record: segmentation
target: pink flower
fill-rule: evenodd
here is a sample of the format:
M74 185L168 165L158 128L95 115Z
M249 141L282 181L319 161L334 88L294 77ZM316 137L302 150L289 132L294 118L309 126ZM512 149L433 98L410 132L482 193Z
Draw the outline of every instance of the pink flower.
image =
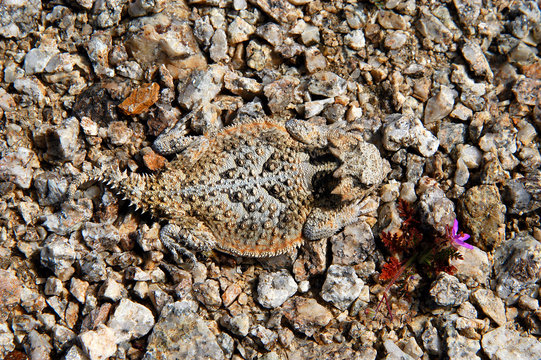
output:
M473 249L473 246L464 242L470 238L470 235L462 232L458 232L458 222L455 218L454 223L452 229L448 228L447 235L451 242L452 246L458 249L460 246L469 249Z

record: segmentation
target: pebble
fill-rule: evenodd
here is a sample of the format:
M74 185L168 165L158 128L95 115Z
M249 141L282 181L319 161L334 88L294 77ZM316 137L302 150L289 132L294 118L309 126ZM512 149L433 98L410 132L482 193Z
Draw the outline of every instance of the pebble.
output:
M372 257L376 249L376 245L373 234L369 225L366 222L362 221L346 226L342 232L331 237L332 251L332 264L337 265L354 266L362 263L368 258Z
M21 93L25 95L34 103L41 107L45 105L47 99L46 96L46 89L42 82L36 78L32 77L25 77L14 80L13 85L16 90Z
M180 105L189 110L193 109L197 105L210 102L219 93L223 86L223 78L226 71L226 67L219 65L210 65L207 71L194 71L190 77L184 82L179 82L178 89L179 94L178 101Z
M6 153L0 160L0 179L12 182L21 188L26 189L30 188L35 169L40 167L38 159L33 151L23 147L19 147L16 151Z
M414 360L414 358L400 349L393 341L389 340L385 340L383 344L387 353L387 354L384 359L387 360Z
M308 90L311 94L324 96L327 97L333 97L345 94L347 82L342 78L334 73L327 71L322 71L312 75L308 84Z
M422 343L425 350L431 355L438 355L442 354L443 350L443 346L441 338L438 333L438 330L433 326L431 322L428 322L426 327L421 336Z
M539 79L522 78L516 82L512 89L517 101L522 104L527 105L535 105L541 94L541 80Z
M297 292L298 286L294 279L287 270L280 270L282 271L271 273L263 273L259 276L259 280L257 288L257 293L258 295L257 300L263 307L270 308L275 308L280 306Z
M222 299L220 295L220 289L218 281L211 279L207 279L203 282L198 282L193 284L193 291L196 299L206 306L210 310L217 310L222 304Z
M30 359L51 359L51 353L53 349L50 338L48 335L41 333L36 330L31 330L28 334L27 338L25 342L25 350L26 354L28 354ZM90 360L94 360L92 357Z
M23 39L31 33L38 30L38 28L42 6L41 1L37 0L20 0L22 1L4 2L0 3L0 13L4 15L0 19L0 36L7 38Z
M268 105L272 113L278 113L288 108L298 101L300 80L291 76L285 76L264 86L263 92L268 101Z
M541 272L541 244L530 235L526 233L518 233L501 244L494 254L494 271L497 283L495 290L499 297L510 303L516 302L518 294L523 294L533 290L534 284L539 281Z
M327 60L316 46L305 49L304 53L305 57L305 63L307 70L311 75L325 69L327 65Z
M69 290L72 296L80 302L78 303L84 304L86 300L86 297L87 291L89 287L89 283L87 282L74 277L72 277L70 281L70 288Z
M246 64L252 69L257 71L261 71L270 65L272 61L272 48L266 44L263 44L254 40L250 41L246 49Z
M60 125L47 131L45 136L47 148L47 153L45 158L49 161L56 161L54 160L79 162L79 158L85 154L79 151L81 143L78 141L79 129L79 122L76 117L71 117L62 121Z
M276 341L278 337L275 331L268 329L263 326L258 324L253 327L250 331L250 335L254 337L258 343L260 343L266 350L270 350Z
M480 185L468 189L464 195L459 201L458 212L462 221L463 230L471 235L471 243L483 250L488 250L496 248L505 238L505 207L502 203L500 195L496 186L492 185Z
M458 306L468 299L469 295L469 292L466 286L459 281L456 277L443 272L442 271L432 285L429 294L437 305L442 306Z
M393 11L387 11L383 10L378 12L378 22L383 28L387 29L402 30L406 30L407 24L405 17L396 13Z
M220 318L220 324L230 331L234 334L243 337L247 336L250 330L251 322L249 317L245 314L241 313L241 314L234 316L227 315L227 314Z
M114 330L102 324L98 324L96 329L83 332L77 337L84 353L88 356L90 360L103 360L107 359L115 354L117 350L117 346L115 332Z
M408 39L406 33L399 31L394 31L386 36L384 42L384 46L388 49L392 50L396 50L401 48L404 46Z
M122 284L110 278L107 278L99 290L99 294L103 299L115 302L119 301L122 297L126 296L127 291Z
M209 327L209 323L196 313L197 308L195 304L188 300L184 300L168 304L164 308L159 319L156 323L148 340L148 344L143 359L148 360L155 360L164 358L175 358L179 359L186 358L224 360L224 354L217 341L216 337Z
M419 119L410 116L399 114L394 114L387 117L384 122L383 133L383 145L387 151L396 151L403 147L406 148L412 146L422 155L426 157L432 156L437 150L439 146L439 140L429 131L425 128Z
M465 59L468 63L471 70L474 74L478 76L482 76L486 77L488 81L491 81L493 77L493 74L489 64L479 44L475 41L466 39L463 45L461 50L463 55Z
M93 66L94 72L98 75L112 77L115 75L114 70L109 65L108 56L109 52L112 47L112 38L110 33L106 31L98 31L93 34L85 44L88 56Z
M155 322L154 317L151 310L144 306L127 299L122 299L111 316L107 324L108 327L115 331L115 340L117 344L127 341L129 341L143 337L152 330Z
M211 44L209 50L210 57L213 61L217 63L222 62L226 62L229 58L228 51L228 47L227 36L225 31L221 29L217 29L214 33L211 39Z
M504 325L507 321L505 313L505 307L503 301L495 294L489 289L478 289L472 293L471 297L473 303L479 307L485 315L486 315L497 324L500 326Z
M70 270L77 257L74 246L68 239L54 235L50 235L45 241L40 252L40 261L41 265L53 271L56 276L58 276L63 273Z
M437 137L440 143L441 148L442 148L448 153L454 150L455 146L461 144L465 144L466 130L466 125L443 121L440 125L437 133Z
M481 357L476 355L481 347L480 342L475 339L470 339L458 333L457 329L446 327L446 346L448 350L447 355L450 360L463 360L470 359L481 360Z
M313 298L293 297L283 304L282 309L285 317L292 325L294 329L308 336L312 336L323 327L327 325L333 318L332 313L325 307L321 305Z
M43 224L48 230L58 235L66 235L81 228L83 224L91 218L92 214L92 201L89 199L79 199L76 203L70 202L71 203L66 202L62 203L60 211L55 213L44 216L45 220Z
M162 0L155 0L151 1L143 0L135 0L137 1L130 2L128 6L128 12L130 16L135 17L148 15L162 11L165 6L166 1Z
M229 40L232 45L242 42L247 41L253 33L255 33L256 29L255 27L240 17L236 17L229 25L227 31Z
M441 234L445 233L447 227L452 225L456 217L454 210L454 204L451 200L447 198L444 191L440 189L437 183L431 181L430 178L424 177L420 180L427 186L423 189L418 189L418 194L420 195L418 205L423 221L432 226Z
M520 333L512 329L507 329L504 325L497 328L484 334L481 341L483 351L491 360L504 359L536 359L541 358L541 344L538 339L528 336L521 336Z
M8 306L14 305L19 303L21 299L21 292L23 288L21 281L16 277L13 271L4 270L0 270L0 303L7 307Z
M352 266L331 265L328 269L325 281L322 287L321 296L323 300L331 303L339 309L342 310L347 310L350 306L359 296L365 283L360 279L359 279Z
M284 29L280 26L274 23L268 23L263 24L256 29L256 34L266 40L267 42L276 47L282 44L284 37Z
M53 57L59 53L59 51L54 41L46 41L39 46L39 47L31 49L26 55L24 61L24 70L27 75L31 75L43 72L50 61Z
M120 104L119 103L119 108L127 115L132 116L141 114L147 112L152 105L158 101L160 86L156 83L148 83L142 85L136 89L132 91L128 97Z
M439 44L443 44L445 45L450 44L453 38L453 33L435 16L426 8L427 7L422 6L420 10L421 16L417 24L417 28L421 35L427 39L435 42Z
M476 247L472 249L468 249L461 247L458 249L463 259L454 259L450 261L450 265L454 266L457 270L455 275L460 281L464 283L470 288L474 288L479 286L488 284L489 277L491 270L491 263L489 260L487 253Z
M423 121L426 127L438 121L443 119L450 114L453 109L455 102L455 98L457 97L458 93L454 90L442 84L438 93L427 101L425 108Z

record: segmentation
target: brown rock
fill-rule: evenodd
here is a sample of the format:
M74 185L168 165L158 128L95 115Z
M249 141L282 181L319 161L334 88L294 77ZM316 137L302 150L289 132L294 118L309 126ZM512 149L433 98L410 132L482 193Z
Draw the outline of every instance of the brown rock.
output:
M296 296L285 302L282 306L285 318L291 323L296 330L301 332L308 336L311 336L322 327L326 326L333 318L332 314L328 309L321 305L314 299L310 298L308 299Z
M4 270L0 270L0 303L3 306L13 305L18 303L21 299L21 295L22 285L18 278L11 272Z
M145 84L140 87L132 92L118 107L126 114L131 116L141 114L148 111L149 107L153 105L158 99L160 89L158 83L152 83L148 84Z
M147 148L143 155L143 161L145 165L149 170L154 171L159 170L164 168L165 164L165 158L162 156L158 154L151 149Z

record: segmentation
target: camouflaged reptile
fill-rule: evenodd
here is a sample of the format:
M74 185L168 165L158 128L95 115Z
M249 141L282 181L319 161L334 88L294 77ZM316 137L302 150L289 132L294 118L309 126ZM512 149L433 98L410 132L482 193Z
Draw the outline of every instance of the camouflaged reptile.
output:
M161 154L180 153L162 171L153 174L121 173L117 171L97 171L79 176L69 187L67 194L70 198L81 184L93 180L102 181L138 208L167 223L161 228L160 239L179 261L179 254L195 258L184 246L196 250L218 250L227 253L250 257L268 257L285 253L301 245L304 239L314 240L331 236L347 224L354 222L362 215L377 208L377 202L369 195L371 187L380 183L389 171L389 164L382 159L376 147L343 130L314 125L302 120L291 120L285 123L268 119L257 121L243 122L203 136L184 136L174 129L158 136L153 146ZM332 194L320 194L322 186L316 179L335 178L338 184ZM338 197L339 201L329 200Z

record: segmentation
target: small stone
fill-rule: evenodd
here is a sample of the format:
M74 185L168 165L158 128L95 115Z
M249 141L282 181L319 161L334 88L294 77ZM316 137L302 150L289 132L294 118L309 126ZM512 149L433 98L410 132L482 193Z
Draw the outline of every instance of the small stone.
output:
M521 336L519 332L511 329L507 329L505 326L501 326L484 334L481 343L484 353L491 359L537 359L541 358L541 344L538 339L528 336Z
M106 263L100 253L94 252L93 251L88 253L83 257L79 261L79 266L84 280L90 282L99 282L105 280L107 277Z
M394 31L385 37L384 44L384 46L388 49L392 50L396 50L401 48L404 46L408 39L407 35L403 32L399 31Z
M327 71L323 71L317 73L312 76L308 85L308 91L313 94L328 97L333 97L345 94L346 92L346 87L347 83L344 79L334 73Z
M42 7L41 1L33 0L23 0L21 1L10 1L0 3L0 13L3 15L0 18L0 36L7 38L22 39L31 33L38 30L38 28Z
M325 57L316 46L308 48L304 51L306 66L307 71L312 74L325 69L327 66L327 62Z
M74 231L79 229L83 226L84 222L89 221L92 215L92 201L89 199L79 199L76 203L70 202L63 202L61 205L61 210L53 214L45 215L45 220L43 224L48 230L53 232L58 235L66 235Z
M23 147L19 147L16 152L7 152L0 160L0 179L13 182L22 189L28 189L31 185L35 167L39 169L39 162L34 152Z
M534 285L538 282L541 277L541 245L537 240L527 233L522 232L508 239L495 251L494 258L494 271L496 276L497 282L495 290L499 297L511 303L517 300L517 295L521 293L526 293L533 290Z
M257 28L256 34L261 37L274 46L278 46L282 44L284 35L284 30L278 25L274 23L267 23Z
M383 131L383 144L386 149L392 151L398 150L402 147L407 147L412 146L418 150L423 156L428 157L432 156L437 151L439 144L438 139L429 131L424 127L420 120L412 117L400 114L389 115L385 120L385 123Z
M47 90L40 80L36 78L32 77L16 79L13 83L14 88L19 92L28 96L31 101L41 107L45 105L46 99Z
M105 360L112 356L116 353L117 347L115 332L114 330L100 323L95 330L87 331L79 334L78 338L83 350L90 359L91 360Z
M126 122L122 121L115 121L110 123L107 129L107 136L109 140L113 145L120 146L125 144L133 140L133 131L129 128L127 126Z
M29 75L40 73L44 71L47 65L52 58L59 53L59 51L55 43L51 42L52 43L45 43L41 44L38 48L33 48L26 54L24 64L24 69L26 74Z
M463 121L466 121L470 119L473 115L473 111L469 108L460 103L456 104L453 110L450 114L450 117Z
M293 23L294 21L302 16L302 12L294 6L287 0L252 0L251 3L256 5L265 13L275 20L280 23Z
M129 3L128 8L128 12L131 16L135 17L148 15L162 11L165 6L166 2L165 0L136 0Z
M532 311L537 311L539 308L539 301L536 299L530 296L526 295L522 295L519 299L518 304L521 308Z
M236 17L229 25L227 30L230 42L232 45L242 42L247 41L253 33L255 33L256 29L255 27L240 17Z
M197 308L194 302L184 300L166 305L162 311L160 318L155 325L149 338L144 359L157 359L161 358L174 359L197 359L224 360L224 354L218 343L215 335L209 328L209 323L196 313Z
M456 217L454 210L454 203L448 199L443 190L431 179L427 177L423 177L420 181L426 187L418 190L420 195L419 204L419 209L424 222L434 227L440 234L444 234L447 227L452 225Z
M217 63L223 61L229 60L228 49L228 45L226 32L222 29L217 29L214 33L211 39L211 44L209 50L210 57L213 61Z
M86 299L86 295L89 285L89 283L85 281L72 277L70 283L70 293L80 302L78 303L84 304Z
M275 308L281 306L284 302L295 294L298 288L297 284L291 275L285 270L280 270L282 271L271 273L264 273L259 276L259 281L257 289L258 296L257 300L263 307L270 308Z
M483 312L497 324L500 326L504 325L507 321L505 313L505 307L503 301L498 297L489 289L479 289L472 293L472 297L473 303L479 307Z
M12 271L4 270L0 270L0 303L4 306L9 306L14 305L20 302L21 298L21 293L23 286L21 282L15 275Z
M464 144L466 135L466 124L457 124L445 121L440 124L437 135L441 147L448 153L454 150L455 146L459 144Z
M307 25L303 32L302 30L301 36L301 40L303 44L307 46L311 46L316 44L320 42L320 36L319 29L317 26Z
M332 251L333 256L332 265L347 265L352 266L360 264L373 255L376 250L376 246L372 230L366 222L362 221L357 223L346 226L342 232L331 237Z
M269 350L276 341L278 336L274 331L270 330L259 324L251 328L250 335L254 337L258 343L260 343L265 349Z
M272 48L266 44L263 44L257 41L253 40L249 42L249 43L246 49L246 64L251 68L257 71L261 71L271 63L272 59Z
M225 307L229 307L236 299L241 293L242 289L238 284L234 283L234 284L229 285L222 295L222 300L223 304Z
M224 77L224 87L228 90L232 92L233 94L240 95L244 97L252 97L262 92L263 86L257 80L250 78L240 76L239 72L227 71Z
M333 318L332 314L329 310L318 303L315 299L311 298L294 297L283 304L284 317L292 324L294 329L308 336L312 336L320 329L328 324Z
M179 82L178 89L179 93L178 100L179 104L185 108L191 110L197 105L205 103L211 102L221 90L223 85L223 79L226 69L224 66L216 65L210 65L206 71L200 70L195 70L185 82Z
M352 49L358 51L364 49L366 45L365 42L364 32L361 30L353 30L348 34L344 37L344 41L345 45L346 45Z
M496 248L502 242L505 237L505 207L502 203L500 195L496 186L492 185L481 185L470 188L459 201L458 211L462 221L462 225L467 232L471 235L473 244L484 250Z
M160 89L158 83L148 83L143 85L131 92L131 93L118 107L126 114L130 116L137 115L147 112L150 107L158 100L159 96L159 91Z
M47 238L44 243L40 253L40 261L41 265L51 270L58 276L70 268L75 261L77 256L74 246L65 238L53 235Z
M127 299L122 299L108 321L108 327L115 331L116 335L116 343L134 340L146 335L153 328L155 321L151 310L144 306Z
M299 91L300 79L290 76L286 76L264 86L263 91L268 100L268 105L272 113L277 113L289 108L292 104L296 103Z
M53 348L50 337L45 334L41 334L36 330L32 329L28 334L25 343L25 350L26 354L28 354L30 359L50 359Z
M487 253L476 247L472 249L468 249L461 247L458 250L462 256L462 259L454 259L450 261L450 265L454 266L457 270L455 276L463 282L470 288L474 288L479 286L488 284L491 265Z
M443 350L443 346L441 338L438 333L438 331L429 321L425 330L422 334L421 337L423 344L424 349L431 355L440 355Z
M112 47L112 38L110 33L105 31L98 31L93 34L85 44L88 56L93 66L94 72L98 75L112 77L115 75L114 70L109 66L108 55Z
M383 28L387 29L402 30L406 30L407 26L407 22L404 16L398 14L393 11L384 11L378 11L378 22Z
M62 282L60 279L53 277L49 277L46 282L44 290L44 294L50 296L57 296L61 295L64 289L63 286Z
M383 344L387 353L385 360L413 360L415 359L400 349L395 343L390 340L385 340Z
M541 80L537 79L523 78L518 80L512 90L515 95L518 102L525 105L535 105L541 96Z
M321 296L324 300L331 303L339 309L342 310L347 310L352 303L358 298L364 285L363 281L359 279L353 267L349 266L333 265L328 268L326 279L322 287Z
M453 109L454 103L457 96L457 92L446 86L442 85L439 92L434 96L427 101L425 109L423 123L427 126L432 124L444 118L451 113Z
M457 278L442 271L432 285L430 291L430 295L434 300L435 303L440 306L458 306L469 298L469 292L466 286L460 282Z
M219 308L222 304L222 300L220 294L220 289L219 284L216 280L208 279L203 282L194 283L193 288L194 294L196 299L206 306L210 310L215 310Z
M484 76L489 81L491 81L493 77L493 74L489 64L481 48L478 43L472 40L466 39L464 44L461 50L464 57L465 58L474 74L478 76Z
M461 335L458 333L457 329L451 328L447 328L446 331L447 335L446 340L446 344L447 346L449 359L469 359L482 360L476 354L479 350L481 346L479 340L471 339Z
M56 349L61 349L63 348L74 339L75 339L77 335L73 331L66 327L56 324L53 327L53 333L54 345Z
M78 347L79 346L74 345L70 347L70 348L65 354L63 360L87 360L88 358L84 352ZM83 0L78 0L81 1Z
M421 11L421 16L417 23L417 28L421 35L427 39L435 42L439 44L450 44L453 39L453 33L436 17L425 7L422 7L420 13Z
M248 335L250 328L250 318L245 314L242 313L236 316L224 315L220 320L221 325L232 332L232 333L241 337L244 337Z
M453 2L457 11L460 21L463 25L469 28L473 28L477 24L479 20L479 15L481 10L482 4L482 0L454 0ZM471 29L470 32L474 32L475 30Z
M114 280L109 278L103 284L99 292L102 298L115 302L119 301L122 297L126 295L126 291L123 285Z

